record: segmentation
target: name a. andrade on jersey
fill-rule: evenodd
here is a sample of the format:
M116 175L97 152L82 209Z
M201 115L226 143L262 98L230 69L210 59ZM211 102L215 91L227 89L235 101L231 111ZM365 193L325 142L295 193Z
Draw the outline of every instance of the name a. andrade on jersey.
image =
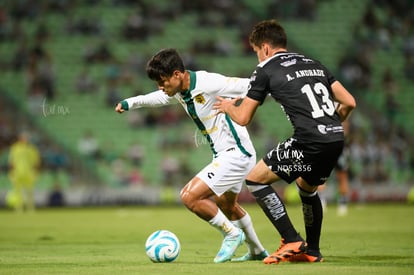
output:
M324 77L325 75L323 70L317 69L309 69L305 70L301 70L295 71L295 76L292 76L289 74L286 75L288 81L290 81L298 78L310 76L320 76Z

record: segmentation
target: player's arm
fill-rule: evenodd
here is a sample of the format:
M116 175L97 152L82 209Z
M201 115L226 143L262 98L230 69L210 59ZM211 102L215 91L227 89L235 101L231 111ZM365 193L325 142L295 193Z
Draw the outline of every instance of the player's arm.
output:
M331 86L333 93L333 94L335 101L339 103L336 109L336 110L339 115L342 122L346 120L349 116L352 111L356 106L356 102L354 98L348 91L339 81L335 81Z
M163 91L159 90L146 94L128 98L123 100L116 105L115 112L122 113L131 109L135 109L143 107L156 107L171 104L175 98L167 96Z
M225 113L229 115L231 119L237 123L242 126L249 124L254 115L257 108L260 104L260 102L255 100L248 97L245 97L240 104L238 104L239 98L229 100L218 96L217 101L212 107L220 113Z

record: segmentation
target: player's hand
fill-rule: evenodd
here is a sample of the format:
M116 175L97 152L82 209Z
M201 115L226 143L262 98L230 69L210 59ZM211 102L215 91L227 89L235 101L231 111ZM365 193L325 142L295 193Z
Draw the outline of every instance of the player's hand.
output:
M217 101L214 103L213 108L215 110L217 110L217 114L220 113L226 113L227 110L229 106L236 105L236 103L242 98L238 97L233 99L224 98L219 96L216 96Z
M122 107L121 103L118 103L115 108L115 111L119 113L123 113L125 111Z

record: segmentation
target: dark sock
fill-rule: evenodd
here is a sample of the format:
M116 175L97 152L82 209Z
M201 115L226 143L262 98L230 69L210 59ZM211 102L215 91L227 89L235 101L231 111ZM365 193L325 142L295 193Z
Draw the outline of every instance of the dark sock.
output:
M341 205L347 205L348 203L348 201L347 196L343 195L340 195L338 199L338 204Z
M313 194L315 195L305 196L302 194L305 192L301 192L300 196L302 201L302 207L304 218L306 234L306 241L308 245L308 250L312 254L319 254L319 246L323 216L323 211L321 201L317 193Z
M285 208L284 204L273 188L269 185L264 188L251 193L256 199L257 202L279 233L284 240L285 243L298 241L302 239L292 224L288 215ZM252 182L246 181L247 185L248 184L256 185Z

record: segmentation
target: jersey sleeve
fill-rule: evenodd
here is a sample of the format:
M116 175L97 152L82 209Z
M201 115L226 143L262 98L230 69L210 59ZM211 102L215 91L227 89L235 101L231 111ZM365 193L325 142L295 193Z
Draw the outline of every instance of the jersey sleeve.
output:
M127 110L131 109L135 109L143 107L157 107L177 103L177 101L174 97L170 97L160 90L158 90L144 95L140 95L133 97L128 98L124 100L121 102L123 109Z
M265 72L259 67L257 67L255 71L253 73L250 80L250 88L247 94L247 98L248 97L255 100L260 102L261 105L264 101L267 95L269 90L268 86L267 86L269 82L269 78Z
M226 76L216 73L212 73L201 71L197 72L197 82L199 86L198 89L211 94L215 93L220 96L225 97L233 98L240 97L244 97L247 93L250 81L248 78L230 77Z

